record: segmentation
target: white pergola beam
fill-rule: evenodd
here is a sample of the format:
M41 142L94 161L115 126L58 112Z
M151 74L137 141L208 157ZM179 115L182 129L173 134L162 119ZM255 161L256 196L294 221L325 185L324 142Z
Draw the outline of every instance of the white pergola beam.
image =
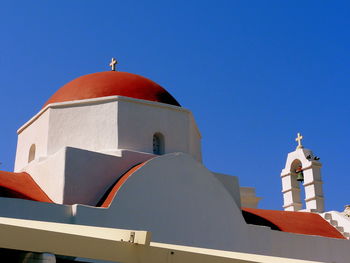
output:
M311 263L316 261L309 261L283 258L244 253L207 249L150 242L150 232L125 230L69 224L56 223L39 221L8 218L0 217L0 247L3 248L43 253L49 253L68 256L128 263L162 263L166 262L179 263L191 263L195 262L208 263Z

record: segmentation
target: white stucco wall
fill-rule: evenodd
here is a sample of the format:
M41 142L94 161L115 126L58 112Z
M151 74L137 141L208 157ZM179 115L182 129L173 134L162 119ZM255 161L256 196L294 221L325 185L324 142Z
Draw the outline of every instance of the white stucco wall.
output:
M117 147L117 111L116 102L110 102L92 101L91 103L74 105L67 107L54 107L50 116L48 144L48 153L49 155L54 153L63 147L72 147L94 151L99 151L104 149L115 148Z
M240 191L239 181L237 176L233 176L219 173L212 172L212 173L222 184L232 197L238 207L241 208L241 203L242 205Z
M23 170L27 166L30 146L35 143L37 149L36 158L45 158L55 153L65 147L71 147L100 152L124 150L130 150L140 152L153 153L153 135L157 132L162 133L165 139L165 153L174 152L183 152L193 155L197 160L201 160L201 137L191 112L183 108L160 103L117 96L84 100L51 104L47 106L18 130L18 145L17 149L15 171Z
M153 151L153 135L158 132L163 134L165 142L165 153L178 152L183 152L194 156L197 160L201 160L200 135L197 128L191 113L187 110L180 107L173 106L160 103L145 102L140 100L118 100L118 148L123 149L127 149L152 153Z
M36 182L55 203L62 204L77 204L96 205L111 185L124 173L136 164L143 162L153 157L154 155L139 152L121 151L110 154L106 154L69 147L64 147L59 151L44 160L38 162L34 162L25 168L25 171L29 173Z
M57 152L49 157L39 160L34 161L24 168L24 171L30 174L33 179L48 196L52 200L56 203L61 204L63 203L63 195L65 184L65 175L66 152L66 148L61 149L63 150Z
M48 109L41 114L42 115L35 116L29 122L31 123L29 127L25 129L18 131L18 137L16 154L15 165L15 171L17 172L19 171L28 164L29 151L32 144L35 144L36 150L35 159L39 159L39 158L47 155L48 137L49 123L51 110Z
M148 229L152 234L154 241L185 245L226 249L231 247L235 236L243 236L246 225L240 210L230 192L223 186L222 182L201 164L193 159L190 155L179 153L173 153L151 159L128 179L121 188L109 209L91 209L78 205L75 214L75 224L99 224L106 226L130 229Z
M313 155L312 151L308 149L303 148L301 149L296 149L295 151L288 153L288 154L285 166L281 173L281 175L287 174L290 173L290 169L294 160L299 160L301 163L303 168L304 167L308 167L312 165L312 161L306 159L306 156L311 155Z
M68 205L64 205L33 201L13 198L8 198L0 197L0 217L16 218L21 219L26 219L44 221L52 222L67 223L74 223L72 211L72 206Z
M189 118L190 126L189 124L190 132L189 153L193 156L194 156L197 161L202 161L202 157L201 140L201 135L197 125L194 118L193 114L190 111L189 114Z
M261 227L252 225L248 225L248 230L246 233L247 236L243 238L246 247L244 251L247 252L259 254L285 257L298 259L311 260L330 263L348 263L348 252L350 248L350 243L348 240L323 237L290 233L272 230L266 227Z

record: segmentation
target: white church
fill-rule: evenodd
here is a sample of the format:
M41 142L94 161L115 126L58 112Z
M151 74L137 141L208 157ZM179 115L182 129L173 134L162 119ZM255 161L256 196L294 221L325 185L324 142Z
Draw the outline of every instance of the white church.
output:
M19 128L14 172L0 171L0 262L129 262L221 262L302 263L311 262L349 263L350 212L324 211L321 170L322 164L312 151L303 147L301 134L297 138L297 148L288 154L281 176L284 205L281 211L257 209L260 197L255 196L255 188L240 187L237 177L209 171L201 161L201 135L191 111L182 107L176 99L158 84L142 76L114 70L116 61L111 61L112 70L85 75L72 80L51 96L39 112ZM305 201L301 197L301 188L305 188Z

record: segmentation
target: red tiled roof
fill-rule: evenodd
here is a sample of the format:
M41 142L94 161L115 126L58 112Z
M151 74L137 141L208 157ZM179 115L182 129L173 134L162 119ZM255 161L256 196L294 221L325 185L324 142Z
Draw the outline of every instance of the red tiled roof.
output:
M10 172L0 171L0 197L6 197L17 198L36 201L54 203L39 186L32 178L29 174L24 172L22 173L16 173Z
M337 229L332 226L325 220L319 215L315 213L303 212L281 211L246 208L242 208L244 218L248 224L263 225L269 226L273 229L278 230L285 232L308 235L313 235L333 238L346 239Z
M102 198L99 203L98 206L106 208L107 207L111 204L116 195L119 190L129 177L146 163L147 162L143 162L133 167L129 170L116 181L112 186L106 193Z

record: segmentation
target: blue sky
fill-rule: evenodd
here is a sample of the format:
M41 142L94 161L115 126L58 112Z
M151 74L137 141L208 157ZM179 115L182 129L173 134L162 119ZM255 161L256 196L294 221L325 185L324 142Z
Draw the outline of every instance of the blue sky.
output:
M238 176L242 186L255 186L258 195L263 197L260 208L281 209L282 201L280 173L285 163L287 153L294 150L296 133L301 132L304 136L304 145L321 158L326 206L327 210L342 210L345 204L350 204L349 195L350 176L349 172L350 126L349 122L350 66L349 1L157 1L94 1L90 0L58 1L8 1L0 1L0 71L1 105L0 154L1 170L12 170L16 145L16 130L38 112L47 99L61 86L79 76L95 72L109 70L108 64L112 55L120 61L117 69L142 75L155 81L164 87L186 108L192 110L203 137L202 143L204 163L211 170Z

